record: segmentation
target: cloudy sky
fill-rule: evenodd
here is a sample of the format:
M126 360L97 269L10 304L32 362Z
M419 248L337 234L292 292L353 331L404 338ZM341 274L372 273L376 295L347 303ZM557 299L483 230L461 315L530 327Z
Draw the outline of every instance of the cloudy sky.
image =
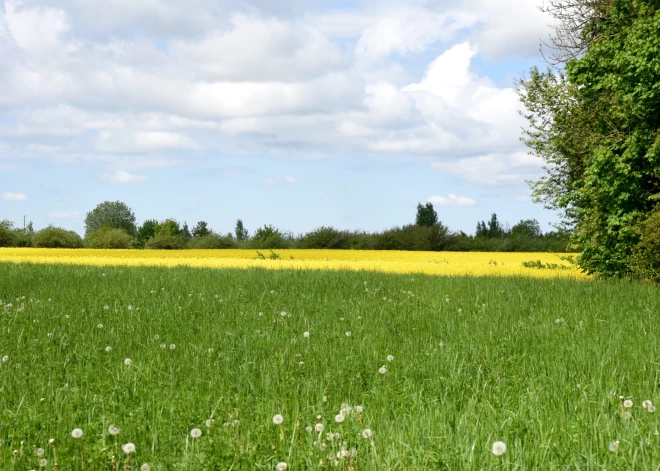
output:
M45 0L0 0L0 218L22 223L24 214L39 228L51 223L82 232L85 214L104 200L122 200L134 210L138 220L173 217L192 226L198 220L207 220L215 231L230 232L239 217L251 231L266 223L297 233L325 224L348 229L377 230L413 222L417 203L431 201L445 224L472 233L477 221L495 213L512 224L522 218L538 218L545 230L556 215L531 202L525 181L542 175L542 163L529 156L519 139L523 124L513 82L533 65L540 64L539 42L547 36L549 19L538 11L533 0L397 0Z

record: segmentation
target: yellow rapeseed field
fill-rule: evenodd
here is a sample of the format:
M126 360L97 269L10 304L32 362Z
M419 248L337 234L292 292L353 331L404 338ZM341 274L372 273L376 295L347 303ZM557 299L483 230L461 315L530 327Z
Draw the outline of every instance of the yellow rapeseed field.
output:
M159 250L48 249L14 248L0 248L0 262L93 265L156 266L182 266L220 268L240 268L297 269L375 271L397 273L422 273L432 275L511 276L587 278L587 276L561 258L563 254L541 253L425 252L341 250L274 250L280 259L257 259L257 251L252 249L198 250L165 251ZM523 262L539 262L544 265L556 265L555 269L523 267ZM260 250L266 258L272 254L267 250Z

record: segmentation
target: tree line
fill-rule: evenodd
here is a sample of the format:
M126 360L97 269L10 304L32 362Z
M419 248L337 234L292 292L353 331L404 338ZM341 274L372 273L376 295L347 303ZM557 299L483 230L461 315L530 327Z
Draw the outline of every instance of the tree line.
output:
M238 248L269 249L301 248L308 249L349 249L439 251L485 251L566 252L570 233L560 230L543 233L537 220L522 220L513 226L500 222L494 213L488 221L478 221L474 235L469 235L461 231L452 231L439 221L437 213L431 203L418 204L414 223L377 232L340 230L333 227L323 226L306 233L297 235L270 225L259 227L251 233L240 219L236 222L233 232L224 233L214 231L206 221L199 221L191 229L185 221L182 225L175 219L156 220L148 218L138 226L134 212L124 203L107 201L100 204L86 215L84 237L59 227L49 226L35 232L31 223L25 228L15 228L10 221L0 221L0 246L66 248L141 249L165 249L169 250Z

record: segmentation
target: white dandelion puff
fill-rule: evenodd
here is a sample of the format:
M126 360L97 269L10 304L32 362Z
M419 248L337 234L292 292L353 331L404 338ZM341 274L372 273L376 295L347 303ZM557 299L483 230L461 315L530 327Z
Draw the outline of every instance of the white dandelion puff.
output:
M275 425L279 425L283 423L284 419L282 415L280 414L276 414L273 418L272 420Z
M154 340L159 340L160 336L157 334L155 335L154 336Z
M362 433L361 433L363 438L368 439L372 437L373 435L373 434L372 430L367 428L362 431Z
M110 346L106 346L105 349L106 352L110 352L112 351L112 347Z
M633 406L633 401L631 400L625 400L623 403L624 408L632 408Z
M609 444L608 448L610 452L617 452L619 447L619 441L614 441Z
M320 423L317 423L315 426L315 431L318 433L322 433L324 429L324 425Z
M97 328L102 329L103 329L104 325L103 327L103 324L99 324L98 323Z
M277 471L285 471L289 468L288 467L287 463L283 462L279 462L276 466Z
M654 413L655 411L655 406L651 404L646 407L648 408L646 408L649 413Z
M202 431L198 428L193 428L190 432L191 437L194 438L198 438L202 435Z
M310 425L311 426L307 426L306 429L307 432L310 433L314 430L312 426Z
M6 355L2 357L2 362L6 362L5 363L9 360L9 356Z
M394 356L392 355L388 355L387 358L388 361L391 362L394 360Z
M136 451L136 446L132 443L127 443L123 445L122 446L122 451L127 454L130 454Z
M652 405L652 402L649 400L644 400L642 403L642 407L647 408L648 408L649 405Z
M506 452L507 448L505 443L501 441L495 441L492 446L492 450L493 454L497 456L501 456Z
M149 464L148 463L144 463L140 468L140 471L151 471L151 468Z
M131 366L132 364L132 360L130 358L126 358L124 361L124 364L127 366Z
M287 315L288 314L284 311L283 311L280 313L281 317L286 317Z
M120 429L114 425L110 425L108 428L108 430L109 434L114 436L119 434L120 433Z
M82 437L83 435L83 430L79 428L75 428L71 433L72 437L77 439Z
M45 454L45 450L42 448L37 448L35 451L36 456L40 457L44 455Z
M105 310L109 310L109 306L108 305L104 305L103 308Z
M46 467L48 463L49 462L45 459L43 458L39 460L39 467L42 468Z
M384 365L378 370L381 375L383 375L387 373L387 370L385 366Z
M354 407L354 411L357 413L362 413L363 411L363 406L359 405L358 405Z
M170 350L174 350L176 347L176 345L174 344L172 344L169 346Z
M205 425L208 429L209 428L213 425L214 421L213 419L208 419L205 421Z
M345 420L345 416L344 415L340 413L335 416L335 422L340 423L341 423Z
M345 333L346 337L350 337L351 336L351 332L349 331L348 331Z
M305 338L309 338L310 334L307 330L306 332L303 333L303 335Z

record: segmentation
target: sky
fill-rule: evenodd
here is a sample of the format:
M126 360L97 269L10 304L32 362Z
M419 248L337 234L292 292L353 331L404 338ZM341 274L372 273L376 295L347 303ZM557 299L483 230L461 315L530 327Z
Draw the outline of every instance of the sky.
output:
M37 229L52 224L83 233L85 214L103 201L123 201L134 211L137 220L174 218L191 226L203 219L217 232L231 232L238 217L250 231L269 223L297 235L320 226L372 231L413 223L418 203L431 202L445 226L473 234L478 220L488 220L492 212L512 225L521 219L536 218L547 231L558 216L531 201L528 181L543 176L543 162L529 154L519 137L525 124L514 83L533 66L543 64L538 45L548 37L550 21L532 0L405 0L141 0L0 0L0 217L22 227L24 215Z

